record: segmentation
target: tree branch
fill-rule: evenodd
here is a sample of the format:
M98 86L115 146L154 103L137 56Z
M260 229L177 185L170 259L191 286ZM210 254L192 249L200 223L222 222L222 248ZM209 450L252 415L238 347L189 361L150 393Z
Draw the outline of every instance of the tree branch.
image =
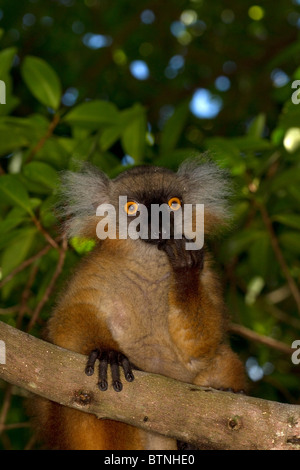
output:
M250 329L238 324L231 323L229 326L229 331L244 337L252 341L259 342L257 343L263 344L271 348L279 351L284 354L291 355L291 347L286 344L273 338L258 333Z
M297 305L298 311L300 314L300 292L297 285L292 276L289 269L284 257L277 238L273 227L272 222L266 209L264 205L257 203L259 209L261 213L263 221L269 233L272 247L280 266L289 286L291 292Z
M121 393L116 393L110 386L108 391L102 392L97 388L95 376L87 377L84 373L86 357L64 349L38 339L0 322L0 340L4 341L6 346L6 364L0 364L0 377L6 381L39 395L75 409L94 414L101 419L113 419L139 427L147 431L159 433L185 441L190 441L203 447L223 449L278 449L285 450L300 449L300 406L283 404L201 387L181 382L162 376L135 371L135 380L131 383L123 382L124 387Z

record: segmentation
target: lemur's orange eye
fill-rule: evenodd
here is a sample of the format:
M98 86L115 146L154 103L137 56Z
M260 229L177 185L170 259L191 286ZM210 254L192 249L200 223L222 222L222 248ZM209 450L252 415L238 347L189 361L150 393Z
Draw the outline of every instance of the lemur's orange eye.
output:
M170 207L172 210L177 211L181 206L181 202L178 197L174 197L172 198L168 201L169 208Z
M130 216L132 216L136 215L139 206L138 203L137 203L133 201L129 201L125 204L124 208L126 213Z

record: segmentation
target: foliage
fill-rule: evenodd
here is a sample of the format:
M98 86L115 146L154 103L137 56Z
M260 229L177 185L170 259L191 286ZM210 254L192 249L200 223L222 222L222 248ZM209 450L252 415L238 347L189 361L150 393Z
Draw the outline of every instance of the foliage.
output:
M299 214L300 192L300 107L291 102L291 82L299 77L300 42L298 37L299 13L298 2L267 2L253 10L251 1L239 3L200 0L167 0L163 7L157 2L101 2L97 0L77 1L49 1L51 11L41 2L5 2L0 11L3 26L0 57L0 79L6 83L6 104L0 104L0 220L1 300L0 319L12 325L38 335L50 313L55 297L81 256L91 249L90 242L73 238L67 248L59 228L59 221L53 210L60 170L75 167L75 160L92 162L113 177L132 163L154 163L175 169L182 160L195 153L209 151L218 164L230 170L235 190L232 227L223 239L212 244L219 266L228 308L234 322L289 346L300 337L300 296L298 287L300 276L300 218ZM299 403L299 368L292 364L290 355L236 333L232 338L233 345L247 363L253 394L267 399ZM194 114L191 102L198 88L208 90L221 108L215 117L201 119ZM6 430L2 435L3 448L23 448L28 437L28 429ZM16 423L25 420L18 393L12 398L6 423ZM139 81L130 72L133 61L139 59L151 70L148 78ZM230 86L226 91L217 86L218 77ZM1 387L0 395L8 403L10 392Z

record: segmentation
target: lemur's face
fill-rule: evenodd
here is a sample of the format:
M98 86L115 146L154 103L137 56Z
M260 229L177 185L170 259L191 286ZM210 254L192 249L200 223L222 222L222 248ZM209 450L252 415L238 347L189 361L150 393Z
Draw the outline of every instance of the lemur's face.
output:
M112 187L113 191L112 198L117 204L116 196L118 197L119 211L126 213L128 224L131 224L134 219L139 223L139 228L141 235L141 239L148 243L158 244L163 239L174 238L175 232L174 217L175 215L182 220L182 210L184 206L184 191L177 175L171 171L163 168L142 166L143 167L136 167L121 174L117 179L113 181ZM120 196L122 196L122 202L120 205Z
M139 238L148 243L159 244L163 238L178 239L178 234L184 234L187 239L200 238L204 235L214 233L227 223L228 217L227 204L228 188L226 172L220 169L213 163L205 158L200 157L185 161L176 172L164 168L151 166L139 166L126 170L114 179L110 179L98 169L90 166L84 167L81 173L67 172L63 180L64 185L62 191L64 198L63 214L68 217L67 229L70 236L90 236L95 237L96 231L95 227L98 223L100 214L96 214L97 207L108 205L112 209L111 213L116 221L116 238L125 238L120 235L121 223L127 227L135 228L135 235L138 231L140 223L143 231L135 239ZM201 207L203 212L204 224L197 224Z

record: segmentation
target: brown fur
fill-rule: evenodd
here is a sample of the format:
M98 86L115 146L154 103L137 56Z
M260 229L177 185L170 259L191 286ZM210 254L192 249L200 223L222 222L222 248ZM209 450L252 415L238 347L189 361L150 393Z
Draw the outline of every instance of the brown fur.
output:
M202 270L183 270L183 275L189 280L181 291L181 282L166 253L157 249L157 245L148 244L141 240L107 240L98 244L92 253L82 261L61 298L48 324L48 340L62 347L87 355L94 349L114 349L123 352L133 364L142 370L160 374L191 383L219 388L231 388L237 391L246 387L244 371L241 363L226 342L227 322L219 284L210 267L211 262L206 253ZM37 408L43 434L51 448L70 449L158 449L176 449L176 441L143 432L121 423L98 420L92 416L41 399ZM158 173L153 180L151 191L155 191L155 184L161 187L163 178ZM132 188L135 177L125 186L121 177L119 184L123 184L123 195L126 187ZM207 215L209 219L210 210L217 202L211 199ZM77 212L74 216L77 227L80 222ZM165 180L172 177L166 172ZM179 177L184 179L184 169ZM79 233L85 232L83 224Z

